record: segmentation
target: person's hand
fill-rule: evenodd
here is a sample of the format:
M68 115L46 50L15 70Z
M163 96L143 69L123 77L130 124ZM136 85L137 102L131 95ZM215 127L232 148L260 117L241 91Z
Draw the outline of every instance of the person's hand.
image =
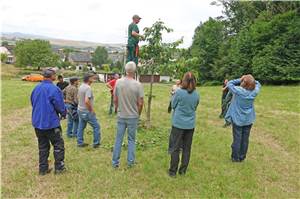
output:
M243 75L240 79L242 82L246 76L247 75Z
M140 40L144 41L145 40L145 36L144 35L140 35Z

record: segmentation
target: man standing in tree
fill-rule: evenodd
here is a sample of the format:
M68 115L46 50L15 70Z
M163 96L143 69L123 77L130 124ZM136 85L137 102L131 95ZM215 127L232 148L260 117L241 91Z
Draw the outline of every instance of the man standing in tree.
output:
M127 56L127 62L132 61L136 63L136 66L138 63L138 54L139 48L138 43L140 38L144 39L143 35L139 34L139 29L137 25L140 21L141 17L137 16L139 15L134 15L132 19L133 19L133 22L129 25L128 30L128 38L127 51L128 49Z

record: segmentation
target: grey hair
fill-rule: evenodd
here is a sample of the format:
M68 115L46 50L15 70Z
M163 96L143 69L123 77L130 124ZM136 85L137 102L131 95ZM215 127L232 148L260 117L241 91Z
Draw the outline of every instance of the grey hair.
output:
M131 61L129 62L125 65L125 69L126 73L135 73L136 69L136 65L135 62Z

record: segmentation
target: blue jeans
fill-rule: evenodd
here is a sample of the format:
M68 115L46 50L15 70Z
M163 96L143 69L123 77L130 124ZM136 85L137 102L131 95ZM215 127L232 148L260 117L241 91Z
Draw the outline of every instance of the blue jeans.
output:
M232 160L239 161L243 161L246 157L247 151L248 149L250 132L252 125L242 126L237 126L237 125L233 123L232 125L233 133L233 142L231 148L232 146L232 154L231 156Z
M92 127L93 129L93 136L94 140L93 141L93 145L97 145L100 144L101 137L100 130L100 126L97 119L95 114L90 112L83 112L78 110L79 122L77 137L77 144L80 145L84 143L83 133L85 129L88 122Z
M68 111L67 114L67 133L66 133L68 137L73 137L71 136L75 137L77 136L78 126L78 121L79 123L78 119L73 119L71 112L69 112L69 110L71 107L71 105L67 103L65 104Z
M124 136L127 127L128 139L128 147L127 162L129 166L134 164L135 162L135 147L136 149L135 142L136 132L138 124L138 118L118 118L117 121L117 131L114 148L113 151L112 163L114 167L118 166L120 157L122 144Z

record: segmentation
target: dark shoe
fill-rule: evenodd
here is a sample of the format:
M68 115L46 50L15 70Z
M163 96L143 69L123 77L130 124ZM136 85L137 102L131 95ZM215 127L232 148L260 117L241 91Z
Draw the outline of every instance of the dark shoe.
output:
M233 159L232 157L231 161L234 163L237 163L242 162L238 159Z
M176 173L168 171L168 175L173 178L177 177L176 176Z
M52 170L52 168L49 169L45 171L39 171L39 175L41 175L42 176L47 174L51 172Z
M61 174L66 172L66 168L61 168L63 169L59 169L55 170L54 174L57 175L57 174Z
M95 148L95 149L100 147L100 143L96 144L95 145L94 143L93 148Z
M183 172L179 171L179 175L183 176L184 174L185 176L186 172Z
M76 146L81 147L86 147L90 144L84 143L83 144L79 144Z
M119 167L119 165L113 165L111 166L115 169L118 169Z

